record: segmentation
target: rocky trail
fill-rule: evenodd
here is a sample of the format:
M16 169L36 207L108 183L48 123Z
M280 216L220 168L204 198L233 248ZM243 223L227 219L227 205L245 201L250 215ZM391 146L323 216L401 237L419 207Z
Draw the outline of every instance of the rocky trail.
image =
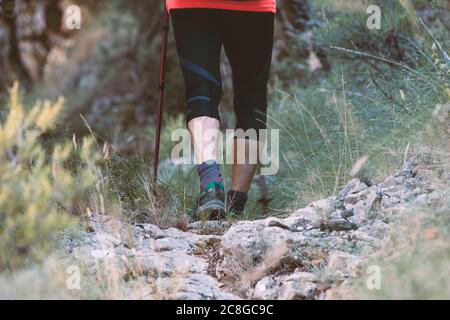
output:
M369 186L357 179L350 181L340 192L337 197L317 201L282 218L271 217L263 220L243 221L230 225L226 222L198 222L190 224L187 231L171 228L163 230L154 225L126 223L107 215L92 215L89 224L89 231L75 235L64 233L62 256L64 262L82 264L90 276L118 281L118 290L123 298L136 299L325 299L334 298L336 289L351 279L366 274L364 263L382 244L384 236L396 226L392 222L393 218L407 213L407 208L412 205L431 205L435 199L442 197L437 181L449 180L450 174L432 162L427 155L419 155L408 160L400 171L377 184Z

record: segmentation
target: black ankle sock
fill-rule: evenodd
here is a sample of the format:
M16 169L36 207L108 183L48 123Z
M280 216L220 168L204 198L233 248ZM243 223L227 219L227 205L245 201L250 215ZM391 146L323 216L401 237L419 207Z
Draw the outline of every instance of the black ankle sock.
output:
M229 190L227 193L227 205L229 209L236 211L240 213L244 210L248 197L247 193L242 192L234 190Z

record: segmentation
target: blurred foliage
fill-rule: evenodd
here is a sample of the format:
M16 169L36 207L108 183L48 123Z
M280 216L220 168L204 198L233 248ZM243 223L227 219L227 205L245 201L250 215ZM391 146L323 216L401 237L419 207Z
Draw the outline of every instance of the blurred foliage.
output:
M412 1L408 0L398 1L382 0L376 2L381 10L381 22L380 29L368 30L367 23L368 15L363 1L355 1L354 10L339 8L339 5L330 1L322 0L320 5L325 22L317 33L316 38L319 46L328 49L333 46L364 52L410 65L415 63L417 59L422 53L420 49L420 43L424 35L424 29L419 25L418 18L422 16L434 24L439 17L439 8L437 2L423 1ZM444 30L439 30L439 38L446 38Z
M92 149L93 145L91 139L85 139L81 147L75 142L57 144L49 149L43 145L40 139L42 135L53 129L63 106L63 100L59 99L55 104L49 101L39 102L28 112L25 111L20 98L17 82L11 91L8 111L0 127L0 270L16 267L29 259L41 257L51 244L50 237L57 231L67 227L72 221L70 213L80 209L76 206L96 180L96 163L98 159ZM67 165L68 161L78 164L76 168Z
M420 24L416 26L409 10L398 3L384 9L383 29L371 31L366 28L367 13L351 13L346 10L339 11L328 1L321 1L329 3L325 10L336 10L329 16L325 26L314 29L314 37L328 52L334 64L328 74L304 82L300 80L276 83L271 94L272 102L269 115L271 128L280 128L282 162L279 174L269 179L273 199L271 206L272 212L284 212L286 207L298 208L316 199L334 195L351 177L350 172L355 162L365 156L370 157L360 174L360 178L367 182L391 172L403 162L405 150L412 152L426 144L428 148L443 148L436 139L429 136L428 130L435 125L429 121L437 105L445 105L450 99L449 65L439 50L435 40ZM442 24L435 16L427 18L434 37L447 48L449 39ZM415 2L417 13L413 17L422 16L423 3ZM347 48L353 51L333 51L331 45ZM398 46L390 46L391 35L398 40ZM287 59L285 69L290 64Z

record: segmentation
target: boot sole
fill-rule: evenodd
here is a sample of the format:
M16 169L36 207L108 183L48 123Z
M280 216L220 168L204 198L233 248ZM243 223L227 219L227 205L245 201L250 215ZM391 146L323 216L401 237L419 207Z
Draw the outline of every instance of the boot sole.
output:
M197 216L199 220L221 220L225 218L225 205L222 201L218 200L211 200L198 208L197 211Z

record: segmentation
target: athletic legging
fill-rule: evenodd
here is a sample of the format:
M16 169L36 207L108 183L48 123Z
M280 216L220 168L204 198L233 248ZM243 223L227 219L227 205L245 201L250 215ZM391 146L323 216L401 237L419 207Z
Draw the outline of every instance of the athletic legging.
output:
M234 94L234 108L237 120L236 129L266 129L267 91L267 86L272 56L274 25L274 14L270 12L249 12L213 9L174 9L171 13L177 48L185 82L187 107L187 122L197 117L206 116L220 120L218 107L222 90L220 71L220 59L221 49L223 44L232 69Z

